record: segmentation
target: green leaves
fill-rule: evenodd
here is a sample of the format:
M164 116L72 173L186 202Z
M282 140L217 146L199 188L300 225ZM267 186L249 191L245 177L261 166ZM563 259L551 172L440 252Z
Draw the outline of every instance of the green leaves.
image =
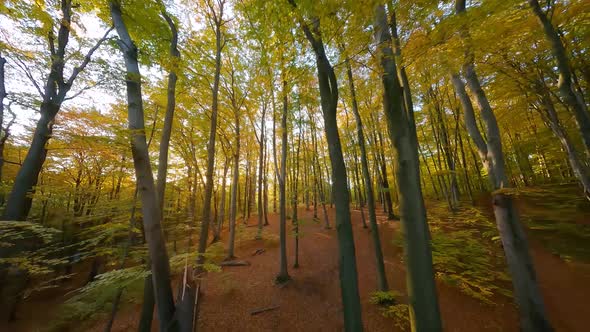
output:
M495 295L511 296L509 278L507 274L501 247L495 237L497 233L495 226L486 214L475 208L463 208L451 215L444 203L436 203L428 206L428 216L431 235L431 245L436 278L458 289L462 292L485 303L491 304ZM400 246L403 240L400 234L396 234L394 244Z

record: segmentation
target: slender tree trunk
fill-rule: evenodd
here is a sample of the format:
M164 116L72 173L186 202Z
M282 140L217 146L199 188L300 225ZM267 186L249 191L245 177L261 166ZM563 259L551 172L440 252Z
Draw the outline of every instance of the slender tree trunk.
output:
M267 180L268 172L268 166L269 160L268 149L268 145L267 147L265 143L264 154L264 178L265 176L263 183L263 206L264 222L264 226L266 226L270 225L268 221L268 178Z
M590 200L590 177L586 169L580 160L578 154L567 133L562 126L559 119L556 111L549 95L542 93L541 97L542 101L542 106L545 112L539 110L542 116L554 134L559 140L567 156L568 161L575 176L578 180L584 191L584 196Z
M288 272L286 246L287 248L286 239L286 185L287 169L286 171L288 136L287 126L288 106L288 85L287 85L285 69L283 69L282 77L283 75L282 87L283 107L281 119L281 125L280 129L281 135L281 147L280 174L278 175L279 189L279 226L280 248L280 262L279 273L275 280L279 283L282 283L290 279Z
M226 187L226 183L227 183L226 179L230 164L229 158L227 158L224 165L221 189L221 195L220 199L219 210L217 220L216 227L214 231L214 237L212 242L216 242L219 241L225 215Z
M522 331L552 331L551 326L546 316L543 302L537 282L532 260L528 251L528 242L522 225L519 221L510 197L503 194L493 194L493 207L508 266L511 273L515 297L520 313L521 327ZM478 148L482 162L488 173L494 190L507 187L508 183L504 171L504 164L501 147L499 131L495 118L479 84L473 68L471 68L468 74L470 78L471 88L478 99L479 106L488 131L488 144L483 140L475 122L475 118L472 105L467 95L463 84L459 77L453 76L453 82L463 106L466 125L470 135Z
M511 197L502 193L492 193L492 202L497 225L512 279L514 291L515 301L519 308L522 331L553 331L546 315L542 297L537 283L533 262L528 250L528 242L522 225L514 208ZM471 101L467 95L462 81L458 75L452 75L452 82L463 106L465 123L469 133L477 148L484 166L488 172L492 189L496 190L510 187L505 172L505 165L500 133L496 118L478 78L476 73L471 50L467 48L467 59L463 67L464 74L469 88L477 102L481 117L486 129L487 143L483 138L477 126ZM465 0L456 0L456 13L462 16L465 12ZM464 40L469 39L467 28L462 28L461 35Z
M264 224L263 188L264 174L264 159L265 133L266 111L266 104L262 108L261 125L259 156L258 185L258 200L257 204L258 212L258 232L256 236L257 240L262 238L262 231Z
M352 108L356 123L357 129L358 146L360 150L361 166L364 182L365 194L368 208L369 222L371 229L371 234L373 242L377 272L377 282L379 291L388 291L388 284L386 276L381 245L380 235L379 234L375 211L375 205L373 193L373 187L369 169L365 144L364 132L362 120L358 110L358 106L352 70L349 59L347 57L346 64L349 87L351 92L352 104Z
M178 35L175 23L164 10L162 15L168 24L172 36L170 46L170 54L172 65L169 71L168 80L166 113L160 142L159 153L157 181L158 199L161 216L163 216L166 182L168 162L168 153L176 101L176 90L177 74L176 74L180 53L177 48L178 40Z
M299 232L298 209L298 193L299 171L299 159L302 136L301 138L302 131L301 124L299 120L299 134L296 151L294 154L293 172L292 183L293 190L292 201L292 208L293 212L292 216L292 222L294 234L295 246L295 254L293 268L299 268Z
M324 229L331 229L326 206L326 197L324 187L323 173L320 166L319 161L318 145L317 138L315 134L315 129L312 121L312 144L314 147L314 159L313 163L318 176L316 179L316 189L319 195L319 199L321 204L324 218Z
M164 222L164 205L168 160L168 153L176 101L176 88L177 76L176 72L180 54L177 48L178 35L175 23L165 11L162 11L162 15L168 24L172 36L170 44L170 54L173 64L169 71L168 79L167 98L167 103L163 130L160 142L157 178L157 188L158 206L160 210L160 221ZM144 299L141 318L140 331L150 331L151 327L154 303L153 284L150 277L146 277L144 284ZM144 313L148 316L143 317Z
M572 71L565 48L556 29L540 6L538 0L528 0L530 7L542 26L546 37L551 46L551 52L557 63L557 67L559 74L558 89L564 101L573 111L585 145L587 154L590 154L590 117L582 98L578 98L575 90L572 85Z
M162 331L175 330L177 326L174 316L175 309L171 286L169 262L165 243L160 222L160 214L147 145L144 126L144 117L141 87L141 77L137 57L138 51L125 26L119 1L112 1L110 5L112 19L120 39L119 46L123 54L127 71L126 76L129 127L131 131L131 145L138 187L141 195L143 222L149 253L160 327Z
M338 88L336 76L333 68L326 55L320 31L320 23L318 18L313 18L313 24L311 28L301 20L300 24L315 53L322 111L324 120L324 128L328 145L330 158L332 166L332 193L336 207L336 219L340 259L340 281L343 307L344 325L346 331L363 331L358 283L355 248L350 213L350 199L348 193L346 168L339 136L337 120ZM292 6L296 7L294 0L289 0Z
M430 246L430 236L426 219L426 213L421 190L416 139L412 130L412 119L404 112L402 90L397 76L395 59L391 46L391 36L388 29L386 13L383 5L376 5L375 10L375 39L378 44L378 52L381 63L382 73L384 108L390 135L394 148L397 153L396 164L401 217L406 236L406 250L408 281L408 294L410 298L411 321L413 330L420 331L438 331L442 329L436 291Z
M235 148L234 153L232 186L231 191L230 206L229 237L227 259L230 260L234 258L235 238L235 231L237 215L237 208L239 197L238 198L239 175L240 147L240 122L238 110L235 104L234 105L235 136Z
M224 43L221 28L223 20L224 1L219 2L219 12L213 14L213 24L215 28L216 43L214 80L212 90L212 102L210 126L209 139L207 147L207 162L205 190L201 223L201 229L198 250L197 265L200 270L205 258L204 254L206 250L209 231L209 227L211 216L211 203L213 191L213 174L215 166L215 150L218 110L218 98L220 79L221 68L222 64L221 57L222 50ZM215 9L211 8L212 12Z
M385 154L382 135L380 131L377 136L379 143L378 156L380 163L381 172L382 186L384 196L385 208L388 216L388 220L392 220L395 219L395 215L393 211L393 205L391 193L391 189L389 184Z

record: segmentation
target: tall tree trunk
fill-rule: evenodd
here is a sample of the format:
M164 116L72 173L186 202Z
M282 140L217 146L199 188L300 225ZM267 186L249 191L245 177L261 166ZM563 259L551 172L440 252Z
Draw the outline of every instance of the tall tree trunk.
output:
M388 284L385 271L380 237L376 218L374 197L373 194L373 187L368 164L363 125L361 117L358 110L358 106L352 70L348 57L346 63L348 81L352 100L352 108L356 123L357 129L357 135L360 152L361 165L368 211L371 234L373 242L377 272L377 282L379 291L388 291Z
M398 188L400 199L400 213L406 236L406 249L408 281L408 294L410 298L410 306L412 329L418 331L437 331L442 329L435 285L430 246L430 236L426 219L426 214L421 189L417 150L417 138L413 137L412 125L413 118L404 112L402 90L397 76L395 59L391 46L391 41L385 9L383 5L376 5L375 10L375 39L378 44L378 52L382 71L383 95L384 108L390 136L397 154L396 165Z
M223 22L224 1L219 1L218 13L212 13L212 24L215 30L215 38L216 42L215 55L215 65L214 80L212 90L212 103L210 125L209 139L207 147L207 161L206 178L203 208L201 219L201 228L198 248L197 267L200 270L205 259L204 254L206 250L209 231L209 227L211 216L211 203L213 191L213 174L215 167L215 150L218 110L218 98L220 79L221 68L222 64L221 57L222 50L224 43L221 29ZM214 7L209 10L215 11Z
M282 80L282 90L283 106L280 129L281 135L281 149L280 170L280 174L278 174L279 190L279 226L280 252L279 273L276 278L276 281L280 283L284 282L290 279L288 272L287 262L286 243L286 182L287 172L286 168L287 156L287 143L288 134L287 127L288 105L288 88L285 70L283 67Z
M319 196L319 200L321 204L324 218L324 229L331 229L328 216L326 205L326 197L324 187L323 173L320 166L319 160L318 145L317 138L315 132L315 126L313 126L313 122L310 122L312 126L312 144L314 148L314 157L313 164L317 174L316 180L316 189Z
M294 160L293 165L293 170L292 185L293 189L292 202L293 215L292 220L295 244L295 257L294 261L293 268L299 268L299 232L298 209L298 205L299 201L298 194L299 172L300 174L299 160L301 144L302 136L302 129L301 120L298 120L299 124L299 132L296 151L293 156Z
M522 331L551 331L552 329L545 312L543 300L538 286L532 258L530 257L527 238L522 225L515 210L510 196L503 194L492 194L492 202L497 224L507 261L511 274L516 302L519 308ZM477 77L473 64L466 64L465 75L468 86L477 101L481 113L481 117L487 129L487 151L488 165L492 165L492 169L488 169L494 190L505 188L510 186L504 170L505 165L501 142L501 138L496 119Z
M557 68L559 73L558 88L561 95L565 102L573 111L585 145L587 154L590 154L590 117L582 98L578 98L572 84L572 71L565 48L558 34L556 29L540 6L538 0L528 0L530 7L542 26L546 37L551 46L551 52L557 63Z
M512 279L515 301L519 308L521 327L522 331L552 331L551 326L546 315L542 297L537 282L533 262L528 250L528 242L522 225L515 210L510 196L502 193L492 192L492 203L497 225ZM477 148L484 167L488 172L493 191L509 187L508 180L505 173L505 166L500 133L496 118L478 78L475 70L472 51L467 47L467 58L463 68L468 87L475 98L486 130L487 143L484 139L477 125L473 108L471 101L467 95L463 82L458 75L452 75L452 82L463 107L465 123L469 133ZM465 15L465 0L456 0L455 8L458 15ZM460 32L463 39L468 42L469 37L467 28L463 27Z
M143 105L141 87L141 76L137 57L138 51L128 32L127 28L124 22L119 1L111 1L110 6L112 19L120 39L119 45L125 61L129 128L131 132L131 145L138 188L141 195L143 222L151 263L151 268L160 325L160 330L165 331L174 330L177 325L174 316L175 308L171 286L169 261L160 221L160 214L145 134Z
M379 144L379 148L377 150L380 166L381 172L382 188L384 197L385 207L388 216L388 220L392 220L395 219L395 215L393 211L393 205L391 193L391 188L389 184L386 161L385 156L385 152L383 142L383 138L381 132L377 132L377 136Z
M336 207L336 219L340 259L340 281L343 307L344 325L346 331L363 331L358 283L355 249L351 221L346 169L341 146L337 122L338 85L334 70L327 57L320 31L320 23L318 18L313 18L311 29L302 19L300 24L315 53L322 111L324 120L324 128L328 145L330 158L332 166L332 193ZM292 6L296 7L294 0L289 0Z
M180 53L177 48L178 40L178 32L175 24L169 15L164 11L161 12L168 25L172 35L170 46L171 68L169 69L167 93L167 103L164 123L160 143L158 164L157 181L158 205L160 209L161 217L163 221L166 181L168 164L168 154L174 114L176 102L176 89L178 61L180 60Z
M234 102L235 139L235 145L232 177L232 182L230 202L229 236L227 259L230 260L234 258L235 236L235 230L236 224L238 203L239 197L238 198L239 175L240 147L240 124L239 111Z
M5 127L4 126L5 111L4 100L8 95L6 90L5 81L5 68L6 60L0 51L0 131L4 131L0 135L0 184L3 184L3 177L4 155L4 151L5 143L8 137L9 133L9 126ZM0 199L0 205L4 204L4 195L2 192Z
M257 240L262 238L262 231L264 224L264 210L263 191L264 171L264 155L265 139L266 141L265 134L266 110L267 107L266 102L262 109L261 124L261 129L259 146L259 159L258 182L258 200L257 204L258 212L258 232L256 236Z
M266 226L270 225L268 221L268 179L266 178L268 175L268 166L269 160L268 149L268 145L267 147L265 143L264 152L264 168L263 166L265 179L263 182L263 206L264 222L264 226Z
M214 233L214 237L212 241L215 242L219 241L223 225L223 222L225 218L225 210L226 194L227 174L231 163L229 158L226 158L224 165L222 181L221 190L221 194L219 208L218 216L216 226Z
M541 105L542 109L538 108L539 112L553 133L559 140L567 156L568 161L575 176L578 180L584 191L584 196L590 200L590 177L588 174L587 170L579 159L578 154L567 133L561 124L553 103L548 94L544 91L540 91Z
M162 15L166 21L169 27L172 36L169 49L172 65L169 71L167 93L167 103L164 124L160 141L157 177L157 190L158 206L160 210L160 221L163 222L166 181L168 162L168 153L176 101L176 88L177 76L176 72L180 54L177 47L178 41L178 35L176 25L168 14L162 10ZM144 299L142 311L142 316L140 320L144 325L140 324L140 331L150 331L152 319L154 303L153 285L150 278L146 277L144 281ZM143 317L144 314L148 316Z

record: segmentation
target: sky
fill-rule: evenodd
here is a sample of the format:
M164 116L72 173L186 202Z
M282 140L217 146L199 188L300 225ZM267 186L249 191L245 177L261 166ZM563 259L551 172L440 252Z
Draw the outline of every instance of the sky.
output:
M114 92L112 88L98 86L85 91L74 99L64 102L63 109L79 108L81 109L91 107L103 112L107 112L112 104L123 101L124 95L124 90ZM16 61L7 54L3 53L7 57L6 74L6 88L9 95L8 99L16 98L15 93L29 93L40 99L39 94L33 84L26 76L24 70L17 66ZM46 45L36 45L35 40L15 27L16 23L0 15L0 41L7 44L25 48L29 50L40 50L42 46L45 53L48 53ZM27 107L13 103L12 108L17 116L16 120L11 130L11 135L20 143L27 144L27 136L30 132L27 128L31 128L39 117L38 109ZM103 37L108 28L97 16L89 14L82 14L78 21L81 26L74 26L76 32L81 38L94 41ZM122 65L123 61L119 51L107 45L103 44L100 49L96 51L94 58L100 57L111 63L118 63ZM43 90L44 82L43 76L48 74L48 68L41 68L41 71L32 71L37 83ZM157 78L163 76L158 68L148 68L144 66L140 69L142 74ZM68 96L73 96L81 89L85 87L78 78ZM67 49L71 52L80 47L75 38L70 38ZM69 77L72 68L81 62L71 60L69 64L69 70L66 69L65 78ZM80 52L85 55L91 46L81 48ZM111 31L110 36L115 37L117 32ZM93 77L100 80L102 77ZM122 82L118 83L123 87Z

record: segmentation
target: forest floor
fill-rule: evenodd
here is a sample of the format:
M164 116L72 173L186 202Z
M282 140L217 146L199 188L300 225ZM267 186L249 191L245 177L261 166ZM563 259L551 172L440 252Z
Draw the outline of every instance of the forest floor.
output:
M202 282L202 295L199 300L198 331L343 331L338 267L338 248L333 209L328 210L332 229L325 229L323 223L313 221L313 212L302 208L300 212L299 268L293 268L294 256L294 237L288 219L288 259L291 281L278 287L274 282L279 267L278 218L277 214L269 214L270 226L265 227L262 240L256 240L249 234L255 234L257 217L250 218L248 225L242 227L236 253L237 259L249 261L250 266L223 267L221 272L210 272ZM531 250L550 320L557 331L587 331L587 319L590 315L590 306L586 305L590 294L590 264L577 261L565 260L551 252L532 235ZM493 304L487 304L437 279L438 297L445 331L518 331L518 314L510 298L498 294L492 298ZM365 331L401 331L407 329L407 322L384 317L379 306L370 303L370 296L376 289L374 257L369 230L363 228L359 210L352 210L360 294ZM383 245L386 270L390 288L405 295L405 269L401 260L401 249L391 244L396 232L400 231L400 221L390 221L378 210L378 221ZM136 331L140 308L140 304L129 304L120 309L112 331ZM41 310L35 316L48 318L49 307L58 304L54 296L49 303L42 304L22 305L30 310ZM105 320L100 319L84 330L103 331ZM37 331L31 324L26 324L30 328L20 329L14 326L10 331ZM271 307L277 308L253 315L253 311ZM257 249L265 249L261 254L252 256ZM155 322L153 330L157 330Z

